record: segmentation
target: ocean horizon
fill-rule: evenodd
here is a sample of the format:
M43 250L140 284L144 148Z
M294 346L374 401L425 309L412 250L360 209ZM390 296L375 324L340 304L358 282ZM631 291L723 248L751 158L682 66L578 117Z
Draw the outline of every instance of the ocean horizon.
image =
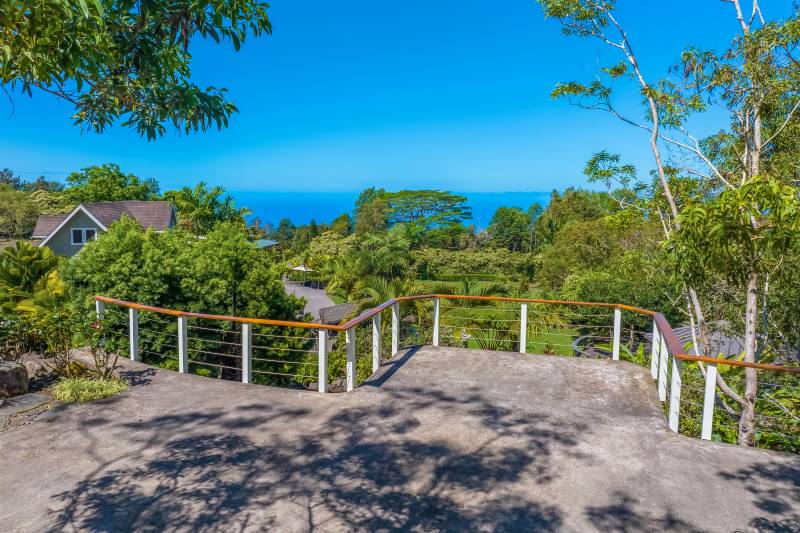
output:
M344 212L352 215L359 192L297 192L275 191L228 191L239 207L248 207L252 212L251 219L258 218L262 224L269 223L276 227L282 219L290 219L294 225L308 224L313 220L319 223L329 223ZM537 191L519 192L451 192L467 197L467 204L472 210L472 220L465 221L467 225L475 225L476 229L481 230L487 228L495 211L500 207L518 207L526 211L535 202L545 207L550 197L550 192Z

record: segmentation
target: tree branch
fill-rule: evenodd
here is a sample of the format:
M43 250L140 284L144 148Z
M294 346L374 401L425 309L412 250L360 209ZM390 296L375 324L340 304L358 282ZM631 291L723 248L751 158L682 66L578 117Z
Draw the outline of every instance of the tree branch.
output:
M767 145L777 137L785 128L788 125L797 109L800 108L800 97L789 112L786 118L779 128L765 141L761 145L761 149Z
M33 82L31 85L37 88L53 95L61 98L69 102L75 106L79 103L62 90L54 91L43 85L37 82Z

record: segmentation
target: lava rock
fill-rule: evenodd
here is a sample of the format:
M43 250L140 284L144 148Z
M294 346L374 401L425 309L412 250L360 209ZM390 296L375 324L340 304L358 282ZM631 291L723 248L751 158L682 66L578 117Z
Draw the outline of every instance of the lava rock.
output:
M0 397L5 397L16 396L28 392L28 373L26 368L22 363L4 362L0 362Z

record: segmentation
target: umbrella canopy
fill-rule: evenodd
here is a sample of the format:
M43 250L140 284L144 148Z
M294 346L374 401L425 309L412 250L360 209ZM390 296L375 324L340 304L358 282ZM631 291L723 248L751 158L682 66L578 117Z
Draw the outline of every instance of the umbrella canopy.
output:
M296 271L303 272L314 272L314 270L304 265L300 265L298 266L294 267L290 270Z

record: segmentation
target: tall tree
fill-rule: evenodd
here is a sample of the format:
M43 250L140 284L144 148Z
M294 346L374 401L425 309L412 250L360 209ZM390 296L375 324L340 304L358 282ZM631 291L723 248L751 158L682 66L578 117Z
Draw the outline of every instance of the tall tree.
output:
M500 207L495 212L489 224L488 231L494 243L500 246L509 248L512 251L519 251L528 236L531 223L529 216L522 209L515 207Z
M372 187L361 192L355 204L355 232L360 235L386 230L388 223L388 204L385 190Z
M330 230L337 233L341 235L348 235L353 232L353 223L352 219L349 214L344 213L332 221L330 226Z
M30 194L14 188L10 185L0 185L0 238L25 238L29 237L34 228L38 214L37 206Z
M287 243L291 242L294 236L296 229L295 225L288 218L280 219L277 229L270 235L281 243Z
M23 181L21 177L8 168L0 169L0 185L6 185L10 186L15 189L21 189L23 185Z
M272 32L267 13L268 4L260 0L225 1L221 0L149 0L145 2L126 0L99 0L30 2L21 0L5 0L0 5L0 86L6 91L17 89L31 96L36 89L55 96L74 106L74 122L83 128L100 132L120 118L123 126L134 128L141 135L153 140L166 131L166 123L186 133L226 125L236 107L225 99L225 90L212 87L202 88L191 82L190 45L197 38L219 42L230 40L237 51L246 38Z
M472 217L471 209L466 205L466 197L444 191L432 190L402 190L394 193L387 193L386 197L388 204L388 220L390 224L407 223L420 227L424 230L451 225L459 225Z
M105 164L100 166L91 166L70 174L66 179L68 186L66 193L68 198L74 203L132 200L153 200L158 197L159 185L155 179L142 179L130 173L126 174L115 164Z
M698 243L696 228L684 228L687 223L714 230L707 238L720 235L714 226L704 226L704 221L715 220L724 226L726 235L762 235L760 224L788 224L781 231L792 232L791 217L772 218L758 206L775 205L770 189L796 178L798 169L790 164L798 158L791 152L798 129L797 111L800 106L800 61L797 56L800 22L796 15L783 22L767 22L758 0L751 0L747 11L740 0L727 0L741 31L722 52L686 48L671 76L655 80L647 79L628 33L616 15L614 0L540 0L547 16L558 18L567 34L596 39L619 55L621 62L601 69L606 82L598 79L588 84L570 82L557 86L554 96L565 96L584 108L603 110L620 120L647 133L659 189L653 211L661 218L665 236L685 252L689 242ZM745 246L742 238L732 248L741 250L739 262L748 270L744 286L733 285L744 292L740 317L744 339L744 361L754 362L760 352L758 330L759 301L769 299L769 254L745 254L755 243ZM681 272L685 280L685 293L692 323L698 323L701 341L694 346L709 347L705 308L698 293L703 279L731 277L730 266L718 260L703 261L707 276L697 277L688 269ZM719 387L740 405L739 444L753 445L756 434L754 411L757 382L755 370L746 371L745 393L737 394L718 376ZM730 122L720 126L720 133L704 139L690 133L689 118L714 106L729 113ZM646 108L646 121L625 114L614 100L614 83L628 80L635 85ZM696 207L695 199L676 194L676 184L685 183L675 173L693 177L705 192L701 200L709 203L708 207ZM742 189L764 196L745 202L740 194ZM620 180L619 172L612 172L605 180ZM708 216L698 216L695 208L706 210ZM676 154L665 164L664 153ZM724 216L719 209L734 209ZM751 217L739 217L740 212L751 213ZM711 249L705 251L712 258L715 253Z
M64 185L58 181L46 179L44 176L40 176L35 180L24 184L25 190L32 191L60 192L64 190Z

